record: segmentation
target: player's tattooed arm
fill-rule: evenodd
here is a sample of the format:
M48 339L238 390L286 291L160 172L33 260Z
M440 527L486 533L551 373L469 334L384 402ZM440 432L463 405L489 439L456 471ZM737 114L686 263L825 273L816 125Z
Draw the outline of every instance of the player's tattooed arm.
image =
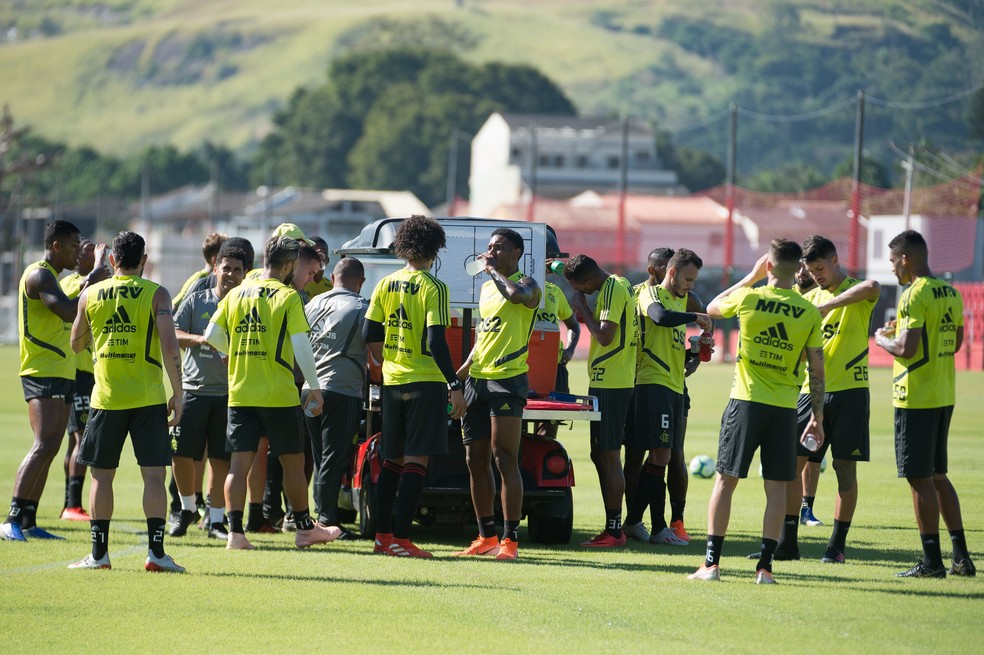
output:
M817 421L822 421L825 393L824 358L822 348L806 348L806 354L809 365L809 383L812 412Z
M25 288L28 296L40 300L47 309L66 322L73 322L76 316L78 304L77 299L69 299L63 291L54 275L47 269L39 268L30 275L26 283Z
M485 271L489 276L503 297L513 304L523 304L529 307L534 308L539 305L540 295L540 290L535 280L528 276L514 282L491 266L487 266Z

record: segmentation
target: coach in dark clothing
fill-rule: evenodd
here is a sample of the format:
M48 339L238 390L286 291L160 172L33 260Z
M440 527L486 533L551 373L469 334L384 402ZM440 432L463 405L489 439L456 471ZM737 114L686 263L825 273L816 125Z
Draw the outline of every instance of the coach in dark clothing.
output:
M305 417L311 438L314 458L313 494L319 523L326 526L339 526L338 499L342 475L347 471L363 405L367 356L367 348L362 336L362 328L369 302L359 294L365 280L364 267L357 258L343 258L335 265L331 278L333 289L314 298L307 304L305 310L311 329L309 334L316 360L318 377L324 400L324 412L318 417Z

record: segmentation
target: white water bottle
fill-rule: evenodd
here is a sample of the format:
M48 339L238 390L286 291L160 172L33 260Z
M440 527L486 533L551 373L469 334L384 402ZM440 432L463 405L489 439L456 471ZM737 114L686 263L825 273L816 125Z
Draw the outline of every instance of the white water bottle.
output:
M476 259L472 261L465 264L465 270L468 275L473 276L477 275L483 271L484 271L486 264L484 259Z
M819 443L816 438L812 433L808 433L803 443L804 447L811 452L815 452L819 447Z
M315 418L315 414L313 413L316 403L313 397L309 397L305 403L303 409L304 415L311 418Z

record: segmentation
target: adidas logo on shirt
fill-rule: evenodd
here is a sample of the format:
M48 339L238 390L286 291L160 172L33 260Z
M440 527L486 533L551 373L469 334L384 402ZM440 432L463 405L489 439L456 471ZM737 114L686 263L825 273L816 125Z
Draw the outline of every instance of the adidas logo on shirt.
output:
M758 344L765 345L789 351L793 351L793 346L789 341L787 332L783 322L780 322L764 330L754 337L753 341Z
M235 333L266 333L266 326L263 324L256 307L253 307L241 320L235 328Z
M103 334L118 333L135 333L136 329L123 306L119 306L113 314L111 318L107 320L101 331Z
M413 328L412 322L409 320L409 316L401 302L396 310L389 315L386 325L388 327L402 328L412 330Z
M853 449L855 450L851 453L852 455L853 456L861 456L862 454L860 450L861 449Z
M953 309L949 308L942 318L940 330L942 332L955 332L957 328L953 316Z

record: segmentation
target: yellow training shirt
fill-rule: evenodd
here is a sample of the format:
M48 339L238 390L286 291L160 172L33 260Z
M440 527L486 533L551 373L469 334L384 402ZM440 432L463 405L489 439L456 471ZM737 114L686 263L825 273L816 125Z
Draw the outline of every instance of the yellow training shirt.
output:
M481 319L477 328L476 344L472 354L472 364L469 370L470 377L484 379L503 379L526 373L528 369L527 358L529 341L537 311L522 304L509 302L500 292L492 280L484 282L481 291L479 309ZM508 278L515 283L524 278L524 272L518 271Z
M543 293L544 297L543 307L537 310L536 317L536 321L542 321L554 323L559 326L560 322L565 321L573 315L572 309L562 289L554 283L549 282L545 282ZM561 361L565 344L558 342L558 363Z
M95 384L89 401L92 408L106 410L124 410L166 403L161 351L153 307L153 298L160 285L135 275L113 277L87 288L85 312L92 338Z
M26 280L39 268L47 269L57 280L57 274L50 264L43 260L28 265L19 282L18 305L20 376L45 377L75 379L76 358L71 346L71 325L49 310L40 299L31 299L26 294Z
M874 300L864 300L832 310L822 318L822 329L826 392L869 387L868 376L869 332L871 315L876 304ZM816 306L823 305L862 281L847 276L834 292L816 287L802 296ZM801 393L809 393L809 379L804 382Z
M654 285L641 288L638 298L640 332L636 376L636 384L658 384L682 394L684 390L686 326L682 325L670 328L657 326L647 314L650 305L656 303L673 312L686 312L688 297L676 298L671 292L660 285Z
M290 336L310 330L300 297L296 290L272 278L254 278L253 282L235 287L220 301L217 310L210 320L225 331L229 337L228 357L229 406L258 407L292 407L300 404L300 398L294 382L294 354Z
M731 398L787 408L795 408L804 377L805 363L800 360L806 347L822 348L821 317L816 307L794 291L770 286L738 289L719 303L723 317L738 316L740 333Z
M961 295L953 286L938 278L922 276L916 279L899 298L896 331L898 335L902 330L922 328L922 335L913 358L896 357L893 366L893 403L895 407L915 409L951 406L955 404L955 373L954 358L957 328L963 326L963 303Z
M68 298L73 299L79 296L81 291L81 286L86 277L77 272L72 272L60 280L60 286ZM76 354L76 367L78 371L86 372L90 374L94 373L92 352L90 343L83 352Z
M445 377L434 360L427 343L427 327L432 326L450 326L450 305L447 285L428 272L403 268L383 278L373 290L366 318L383 324L385 330L382 369L385 384L394 385L418 382L446 382Z
M598 292L594 313L596 321L609 321L618 325L614 339L608 346L602 346L595 338L591 339L588 358L589 388L632 388L635 383L635 376L638 318L632 298L631 285L623 278L611 274Z

